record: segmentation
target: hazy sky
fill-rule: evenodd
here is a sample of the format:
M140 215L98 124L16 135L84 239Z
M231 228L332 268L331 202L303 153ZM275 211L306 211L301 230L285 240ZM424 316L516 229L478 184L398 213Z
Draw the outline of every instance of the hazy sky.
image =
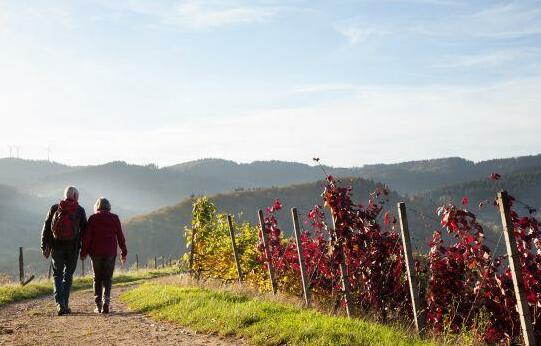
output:
M261 159L276 159L308 162L317 155L327 164L346 166L460 155L473 160L541 153L541 1L401 0L258 1L94 0L38 1L0 0L0 157L9 155L8 145L21 145L20 154L23 158L44 159L50 144L54 160L71 164L104 162L113 160L164 165L205 157L220 157L244 162Z

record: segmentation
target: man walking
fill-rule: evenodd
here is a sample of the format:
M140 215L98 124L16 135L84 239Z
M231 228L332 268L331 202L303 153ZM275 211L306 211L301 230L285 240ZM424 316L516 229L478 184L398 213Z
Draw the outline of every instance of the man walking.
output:
M51 207L47 216L42 230L41 239L41 249L45 258L52 257L52 261L54 282L54 296L57 306L58 316L71 313L69 306L69 297L72 284L73 274L75 272L81 246L82 235L86 229L87 221L85 210L78 204L79 194L78 190L74 186L70 186L65 189L65 199L56 204Z

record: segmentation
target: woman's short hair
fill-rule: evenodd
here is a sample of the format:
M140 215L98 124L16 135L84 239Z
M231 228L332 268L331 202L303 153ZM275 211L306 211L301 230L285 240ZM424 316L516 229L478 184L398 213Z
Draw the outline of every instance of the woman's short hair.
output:
M67 186L64 192L64 195L66 197L64 198L73 200L78 201L79 197L79 192L76 187L72 186Z
M111 206L110 201L103 197L100 197L96 202L94 206L94 210L95 212L102 211L111 211Z

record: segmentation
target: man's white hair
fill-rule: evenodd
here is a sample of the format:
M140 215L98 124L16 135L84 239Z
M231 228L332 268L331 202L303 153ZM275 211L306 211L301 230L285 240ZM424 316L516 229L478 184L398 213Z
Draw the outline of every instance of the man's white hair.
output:
M77 201L78 201L79 197L79 192L76 187L72 186L67 186L64 193L66 199L71 199Z

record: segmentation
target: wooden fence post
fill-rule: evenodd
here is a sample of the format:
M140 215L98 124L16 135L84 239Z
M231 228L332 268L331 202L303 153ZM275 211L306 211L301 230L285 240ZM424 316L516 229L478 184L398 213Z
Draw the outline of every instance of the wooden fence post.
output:
M25 275L24 272L24 262L23 251L23 247L19 247L19 273L20 283L23 284Z
M155 255L154 260L154 269L157 269L157 258Z
M139 269L139 261L138 254L136 254L136 271L140 270Z
M304 257L301 238L301 233L297 209L292 207L291 211L297 248L298 258L301 274L302 283L305 302L307 307L311 307L311 292L310 283L307 276L307 271L305 265Z
M36 276L32 275L26 280L25 279L24 266L23 247L19 247L19 272L20 284L23 286L27 285L28 283L32 281L35 277Z
M502 222L509 262L515 294L517 302L517 310L519 315L523 337L526 346L536 345L535 335L533 329L532 319L527 302L521 267L518 251L514 234L514 228L510 213L510 208L509 197L506 191L502 191L498 193L498 201Z
M196 233L196 229L194 228L192 228L192 237L190 247L190 252L189 261L188 265L189 265L188 269L191 274L193 274L193 267L195 255L195 251Z
M239 283L241 283L243 279L242 278L242 273L241 268L240 261L237 248L235 236L235 232L232 221L232 218L230 214L227 215L227 220L230 233L230 235L232 246L234 258L236 265Z
M405 203L401 202L397 204L399 216L403 248L410 293L411 300L412 304L415 327L419 334L424 328L424 319L421 310L421 302L419 294L419 290L417 274L416 274L414 262L412 254L411 242L409 228Z
M264 248L265 256L267 261L269 276L271 283L273 294L276 294L277 290L276 285L273 266L271 260L267 237L265 230L265 228L264 215L262 210L258 210L259 223L260 223L261 230Z
M338 255L342 259L339 265L341 281L342 289L346 305L346 313L349 318L353 315L353 308L351 296L350 291L351 293L351 288L347 271L347 267L345 263L345 257L342 244L338 244ZM334 213L331 208L333 224L333 229L334 237L337 241L336 224L336 219Z

